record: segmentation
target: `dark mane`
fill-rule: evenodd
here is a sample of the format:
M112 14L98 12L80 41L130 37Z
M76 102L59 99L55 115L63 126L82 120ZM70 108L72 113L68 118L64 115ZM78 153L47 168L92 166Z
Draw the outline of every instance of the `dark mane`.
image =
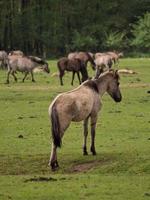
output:
M46 63L43 59L33 56L27 56L27 58L28 58L32 61L42 65L46 64Z
M90 88L91 89L98 93L99 93L99 92L96 82L93 80L89 80L85 82L84 81L83 85Z

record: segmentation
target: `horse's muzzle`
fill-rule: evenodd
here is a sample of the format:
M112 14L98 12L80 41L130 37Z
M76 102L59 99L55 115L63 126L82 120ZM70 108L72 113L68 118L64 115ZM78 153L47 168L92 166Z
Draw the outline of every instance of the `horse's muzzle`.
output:
M113 97L116 103L117 102L121 102L122 98L122 96L118 97L117 96Z
M121 94L119 95L114 94L113 97L114 101L117 102L121 102L122 98L122 95Z

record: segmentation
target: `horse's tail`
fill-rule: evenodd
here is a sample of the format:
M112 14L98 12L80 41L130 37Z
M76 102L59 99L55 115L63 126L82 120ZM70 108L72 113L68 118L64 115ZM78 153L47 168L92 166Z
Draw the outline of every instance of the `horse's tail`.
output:
M61 143L60 130L60 124L58 114L55 103L54 104L52 107L51 112L51 128L53 141L56 147L61 147Z

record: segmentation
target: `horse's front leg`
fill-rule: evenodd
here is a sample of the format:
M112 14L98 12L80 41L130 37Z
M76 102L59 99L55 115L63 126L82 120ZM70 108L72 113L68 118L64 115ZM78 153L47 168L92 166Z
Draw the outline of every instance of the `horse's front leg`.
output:
M11 73L14 78L14 79L17 83L17 77L15 76L15 72L14 71Z
M101 74L102 68L103 67L97 66L96 65L96 70L95 79L98 79L99 75Z
M79 84L81 84L81 81L79 72L77 72L78 80L79 80Z
M54 171L59 167L57 159L57 147L53 144L52 143L52 148L50 157L49 166L51 167L52 171Z
M35 82L32 70L30 73L31 73L32 82Z
M75 74L74 70L72 73L72 78L71 85L73 85L74 78Z
M97 115L93 115L95 116L91 116L91 149L90 149L93 155L96 155L95 144L95 131L97 119Z
M83 146L83 155L88 155L86 143L87 143L88 129L88 121L89 117L88 117L84 120L83 124L84 128L84 133Z
M59 72L60 84L63 85L63 81L62 78L64 75L64 71L61 71Z
M26 78L28 74L28 72L25 72L25 75L23 79L22 80L23 83Z
M9 78L11 71L10 67L8 70L6 83L9 84Z

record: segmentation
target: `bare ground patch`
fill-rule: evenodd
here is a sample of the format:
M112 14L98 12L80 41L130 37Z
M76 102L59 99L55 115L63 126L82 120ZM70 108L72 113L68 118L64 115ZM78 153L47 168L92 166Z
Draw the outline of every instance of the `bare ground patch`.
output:
M73 173L87 172L88 171L95 168L100 167L103 165L107 164L111 161L108 159L104 160L100 160L88 161L84 163L79 164L75 164L71 167L69 168L68 172Z

